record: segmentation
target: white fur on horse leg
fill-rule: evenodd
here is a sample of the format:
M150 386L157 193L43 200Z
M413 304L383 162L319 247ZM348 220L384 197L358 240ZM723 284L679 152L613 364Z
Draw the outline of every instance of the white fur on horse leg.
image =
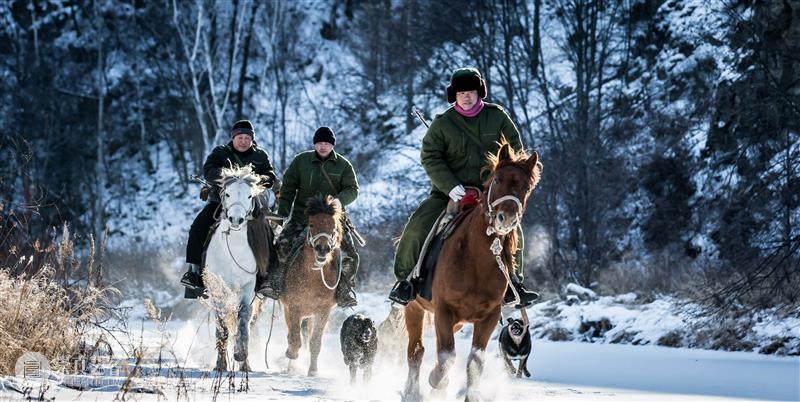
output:
M223 280L228 288L233 292L236 300L245 301L248 305L247 315L238 317L239 321L234 346L234 360L242 361L246 359L247 345L242 343L242 337L249 337L248 329L242 330L242 320L249 324L252 312L249 305L254 295L255 274L246 272L240 266L246 269L254 270L256 266L255 257L248 244L246 225L237 231L230 231L230 222L221 219L220 224L210 240L206 256L206 269ZM217 367L227 366L227 362L222 361L218 358ZM224 299L213 302L225 303Z
M473 347L468 358L467 367L467 385L466 400L480 400L479 393L480 380L484 366L485 351L477 348Z
M247 302L245 296L239 302L239 310L237 318L238 329L237 331L234 349L234 360L241 362L246 361L248 356L249 332L249 322L252 315L252 309L248 300ZM244 296L247 292L242 292Z

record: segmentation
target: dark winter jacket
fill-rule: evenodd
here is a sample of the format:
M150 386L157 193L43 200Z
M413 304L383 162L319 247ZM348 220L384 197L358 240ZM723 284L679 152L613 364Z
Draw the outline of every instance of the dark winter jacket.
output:
M486 102L484 108L476 117L464 118L452 107L441 114L437 115L423 138L421 153L421 162L432 183L432 192L440 192L446 195L457 185L471 186L482 188L482 184L486 177L481 175L481 170L486 164L486 154L498 152L499 147L498 143L503 135L515 150L523 149L519 131L501 106Z
M264 176L262 184L270 188L276 179L276 176L268 155L266 151L259 147L254 143L249 149L244 152L239 152L235 150L232 141L227 144L215 147L206 160L203 167L205 180L212 184L212 190L209 197L209 202L220 202L219 187L217 180L221 178L221 172L222 168L229 168L232 166L241 167L251 164L257 174Z
M291 213L291 221L300 224L305 224L306 220L304 213L307 201L310 197L319 195L323 196L331 195L339 199L343 206L350 204L357 198L359 188L357 179L351 163L344 157L333 151L325 161L320 160L313 149L299 154L295 157L285 172L278 202L278 215L287 216ZM322 172L324 168L333 183L333 188Z

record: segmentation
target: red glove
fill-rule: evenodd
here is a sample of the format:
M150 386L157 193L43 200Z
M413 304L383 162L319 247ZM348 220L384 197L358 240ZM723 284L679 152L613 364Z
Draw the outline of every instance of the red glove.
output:
M473 206L477 205L479 201L479 193L477 189L471 188L465 188L465 195L460 199L459 203L460 209L462 209Z

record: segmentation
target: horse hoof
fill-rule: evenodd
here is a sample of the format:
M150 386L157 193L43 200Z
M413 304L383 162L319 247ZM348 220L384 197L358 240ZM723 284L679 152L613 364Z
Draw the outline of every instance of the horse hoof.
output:
M245 360L240 364L239 368L240 366L239 370L242 372L252 372L252 371L247 361Z
M293 352L287 349L286 353L285 354L286 357L291 360L294 360L298 358L298 352Z
M215 368L214 370L218 372L223 372L227 371L227 364L223 363L218 363Z
M404 402L418 402L422 400L419 390L415 390L417 391L407 391L402 394L401 395L401 401Z
M316 369L309 369L308 373L308 377L317 377L318 375L318 370Z
M429 384L435 389L442 389L446 388L449 382L448 378L444 374L442 370L435 369L430 372L429 378Z
M247 354L243 352L235 352L234 355L234 360L239 362L246 361L247 357Z
M480 401L482 400L480 395L478 391L471 390L466 392L465 401L466 402Z

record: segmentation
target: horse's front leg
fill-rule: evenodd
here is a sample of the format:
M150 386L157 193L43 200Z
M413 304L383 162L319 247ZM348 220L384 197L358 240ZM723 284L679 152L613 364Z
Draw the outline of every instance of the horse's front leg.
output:
M479 392L480 380L484 367L485 359L485 351L489 340L493 331L497 324L500 313L499 305L496 310L491 313L481 321L474 323L472 348L467 363L467 385L465 401L476 401L481 400Z
M250 331L250 322L253 310L252 308L250 294L255 292L244 292L240 301L237 319L238 329L234 349L234 360L240 363L240 371L247 372L251 371L248 362L248 347Z
M455 317L447 309L441 308L436 311L434 320L437 340L437 363L429 376L429 383L434 389L443 390L448 385L448 372L455 360L454 343L455 345L454 337Z
M216 337L217 358L215 370L221 372L227 370L227 348L228 330L222 317L217 314L216 327L215 333Z
M309 341L310 357L310 364L308 372L308 376L317 376L318 372L318 360L325 328L328 322L330 310L316 312L312 333Z
M418 303L412 301L405 309L405 321L408 334L407 359L408 365L408 374L404 392L401 398L405 401L421 401L419 382L420 369L424 353L424 348L422 340L422 335L425 311Z
M301 322L302 318L299 310L295 307L286 305L284 312L287 329L287 348L285 354L290 360L294 360L298 358L299 351L302 341L300 331L301 333Z

